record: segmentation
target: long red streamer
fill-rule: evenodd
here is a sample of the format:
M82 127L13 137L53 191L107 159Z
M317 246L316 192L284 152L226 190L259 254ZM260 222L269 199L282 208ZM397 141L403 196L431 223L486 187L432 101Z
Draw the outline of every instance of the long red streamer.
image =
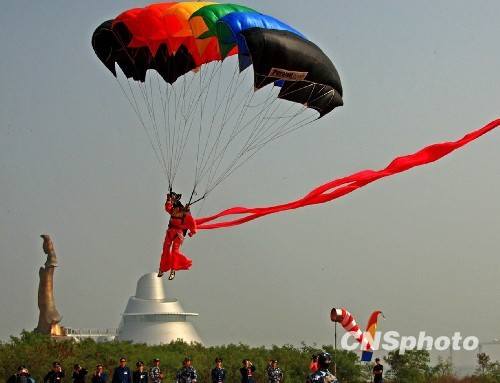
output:
M198 229L213 229L234 226L271 214L327 202L341 197L367 185L379 179L397 174L408 170L414 167L424 165L436 161L482 136L500 125L500 119L496 119L483 127L466 135L457 141L439 143L428 146L412 154L401 156L396 158L384 168L379 170L363 170L345 177L330 181L314 189L300 199L283 204L271 206L250 208L242 207L233 207L222 211L214 215L196 219ZM226 219L221 220L224 216Z

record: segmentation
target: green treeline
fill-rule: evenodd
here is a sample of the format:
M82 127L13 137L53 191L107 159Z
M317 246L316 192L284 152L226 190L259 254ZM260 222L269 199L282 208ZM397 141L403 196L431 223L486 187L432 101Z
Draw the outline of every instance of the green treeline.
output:
M216 357L222 357L228 374L227 383L240 382L239 368L243 359L251 359L257 369L256 374L257 382L268 382L265 378L265 369L269 359L277 359L284 372L286 383L304 383L308 373L311 356L321 349L305 346L299 348L287 345L279 347L275 346L271 348L259 347L251 347L242 344L207 347L198 344L192 345L180 341L160 346L149 346L142 344L132 344L128 342L111 342L97 343L91 340L86 340L81 342L52 340L47 336L24 331L19 337L12 337L10 342L0 344L0 374L4 381L13 374L19 365L25 365L37 383L41 383L43 376L49 371L53 361L59 361L66 372L66 383L71 383L72 366L77 363L88 369L90 375L98 363L103 364L108 374L112 374L113 368L117 366L120 357L127 357L129 369L134 370L136 361L143 360L148 367L154 358L160 358L162 371L166 373L165 383L174 381L176 371L181 367L183 359L187 356L191 357L199 375L199 383L210 381L209 377ZM361 382L362 366L357 362L358 356L352 352L337 351L339 377L346 377L341 382ZM333 354L333 350L330 346L325 349Z
M14 373L19 365L25 365L37 383L42 383L42 378L49 371L53 361L59 361L66 372L65 383L70 383L73 364L79 364L88 369L90 375L97 364L103 364L106 371L110 376L120 357L127 357L131 371L135 369L135 363L141 359L148 367L154 358L160 358L162 370L167 374L164 383L173 383L176 372L186 356L192 358L193 364L199 375L199 383L210 382L210 372L216 357L222 357L228 374L227 383L236 383L240 381L239 369L243 359L251 359L257 369L256 378L258 383L267 383L265 369L270 359L277 359L284 372L284 383L304 383L309 373L309 365L312 355L324 350L332 354L337 363L337 377L341 383L352 383L371 382L371 365L361 364L356 353L339 350L335 353L332 346L313 347L303 344L299 347L289 345L268 347L252 347L242 344L206 347L198 344L191 345L180 341L160 346L150 346L125 342L113 342L97 343L91 340L79 342L71 341L56 341L47 336L24 331L19 337L11 337L10 342L0 343L0 375L4 382ZM473 376L461 379L453 377L453 367L446 361L441 360L434 366L430 366L430 357L428 351L408 351L402 355L397 351L388 353L383 360L386 383L500 383L500 363L491 361L486 354L479 354L476 372Z

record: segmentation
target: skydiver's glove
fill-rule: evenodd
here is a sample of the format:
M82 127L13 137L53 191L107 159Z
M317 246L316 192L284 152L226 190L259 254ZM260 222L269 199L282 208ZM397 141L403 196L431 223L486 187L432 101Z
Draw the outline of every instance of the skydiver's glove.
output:
M325 376L323 380L324 383L333 383L337 382L337 379L333 374L329 374Z

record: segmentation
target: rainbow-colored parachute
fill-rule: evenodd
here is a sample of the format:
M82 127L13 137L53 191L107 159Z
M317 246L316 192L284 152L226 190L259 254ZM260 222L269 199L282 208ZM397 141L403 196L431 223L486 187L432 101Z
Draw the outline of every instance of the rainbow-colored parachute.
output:
M126 79L121 85L146 132L171 187L186 148L191 142L195 148L191 153L195 176L193 194L200 191L200 184L205 180L206 194L264 145L321 117L343 104L341 83L337 70L324 52L299 31L274 17L263 14L243 5L206 2L169 2L127 10L100 25L92 35L92 45L99 59L118 78L116 63L120 67ZM270 92L255 92L271 84ZM225 65L234 56L238 61ZM308 110L318 112L314 115L304 113ZM142 106L137 102L141 98L146 102ZM284 104L276 102L276 99L287 100ZM230 160L224 164L228 151Z

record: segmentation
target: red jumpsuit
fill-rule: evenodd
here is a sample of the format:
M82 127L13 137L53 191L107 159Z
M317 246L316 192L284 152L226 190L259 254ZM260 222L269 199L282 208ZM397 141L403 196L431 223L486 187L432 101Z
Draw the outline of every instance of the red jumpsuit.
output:
M167 200L165 204L165 209L171 216L165 238L160 263L160 271L165 272L169 270L189 270L193 261L179 251L184 239L184 232L189 229L190 233L190 237L196 233L196 224L190 212L184 208L174 208L172 202Z

